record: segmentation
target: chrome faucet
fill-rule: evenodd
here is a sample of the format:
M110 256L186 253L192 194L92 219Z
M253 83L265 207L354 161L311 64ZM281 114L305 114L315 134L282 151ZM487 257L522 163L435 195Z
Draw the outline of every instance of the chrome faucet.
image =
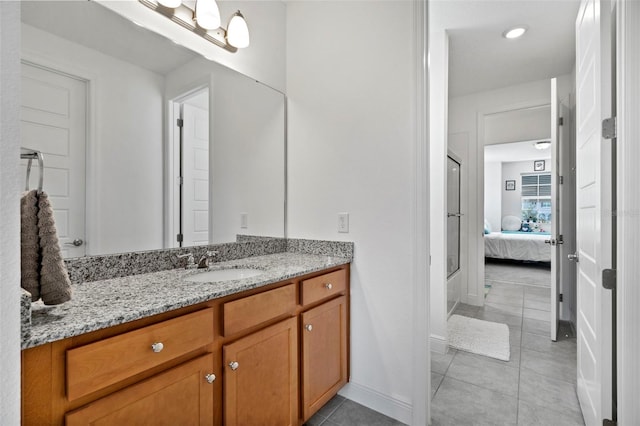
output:
M187 254L177 255L177 258L181 259L182 258L186 258L187 260L185 267L185 269L194 269L198 267L194 260L194 257L192 253L185 253Z
M197 266L199 269L204 268L208 268L211 262L215 256L219 254L219 252L217 251L206 251L206 252L200 259Z

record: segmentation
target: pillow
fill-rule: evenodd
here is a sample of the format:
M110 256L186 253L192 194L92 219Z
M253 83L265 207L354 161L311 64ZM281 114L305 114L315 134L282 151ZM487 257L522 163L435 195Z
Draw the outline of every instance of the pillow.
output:
M491 227L489 222L485 219L484 222L484 234L490 234L491 232Z
M508 215L502 218L502 230L509 231L517 231L521 229L522 223L520 218L515 216L510 216Z

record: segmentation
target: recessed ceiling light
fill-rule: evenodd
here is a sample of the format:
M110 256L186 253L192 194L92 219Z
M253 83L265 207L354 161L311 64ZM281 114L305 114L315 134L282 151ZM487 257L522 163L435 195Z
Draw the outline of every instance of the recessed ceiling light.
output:
M527 30L527 27L523 26L519 26L512 28L508 29L503 32L503 37L504 37L508 39L513 39L521 37Z
M539 141L535 143L534 142L534 147L539 150L543 150L547 149L551 146L551 142L549 141Z

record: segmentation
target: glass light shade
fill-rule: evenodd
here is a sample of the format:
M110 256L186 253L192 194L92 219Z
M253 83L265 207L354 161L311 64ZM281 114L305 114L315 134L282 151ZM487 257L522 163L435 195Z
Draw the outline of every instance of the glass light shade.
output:
M248 27L246 22L242 14L238 10L232 17L229 23L227 30L226 37L228 44L234 47L239 48L244 48L248 47L250 43L250 39Z
M521 37L527 31L527 27L516 27L505 31L503 34L504 37L508 39L513 39Z
M195 8L195 19L199 27L207 30L211 30L219 28L221 23L219 8L215 0L197 0Z
M541 142L536 142L534 145L535 148L539 150L543 150L547 149L551 146L551 142L549 141L539 141Z
M159 4L168 8L175 8L179 7L182 3L182 0L158 0L158 2Z

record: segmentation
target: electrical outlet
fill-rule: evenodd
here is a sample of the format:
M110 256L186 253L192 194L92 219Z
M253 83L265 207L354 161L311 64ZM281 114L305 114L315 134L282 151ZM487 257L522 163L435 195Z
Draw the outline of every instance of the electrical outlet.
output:
M248 213L240 213L240 228L245 229L249 228L248 227Z
M349 231L349 213L343 212L345 213L338 213L338 232L341 233L348 233Z

